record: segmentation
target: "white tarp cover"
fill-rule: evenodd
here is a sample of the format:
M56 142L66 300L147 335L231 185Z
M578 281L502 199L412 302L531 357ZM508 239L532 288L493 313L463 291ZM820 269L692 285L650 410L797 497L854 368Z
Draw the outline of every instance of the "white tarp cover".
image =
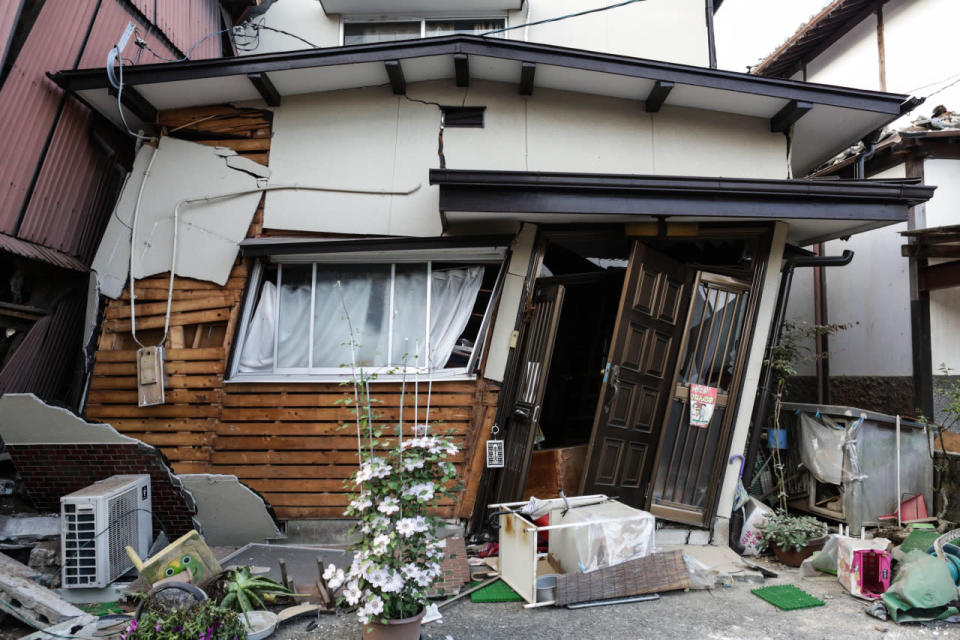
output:
M560 529L550 530L549 544L551 553L559 556L565 572L580 571L585 573L601 568L615 565L651 554L655 551L655 519L653 515L617 502L611 502L572 508L564 513L564 509L555 509L551 512L550 525L582 525ZM575 566L569 557L571 549L575 549L577 561Z
M801 459L805 468L809 470L818 481L825 483L838 485L842 483L843 461L843 446L845 435L844 429L828 417L822 415L818 418L806 413L801 413L799 421L801 431L800 448Z
M269 175L269 169L224 148L212 147L163 136L157 148L145 145L138 151L132 171L125 184L92 265L98 277L102 294L111 298L119 297L127 283L129 273L132 219L139 191L152 155L157 154L144 187L137 219L135 278L142 278L170 271L172 253L174 209L181 200L234 193L258 188L258 180ZM180 207L178 247L176 275L225 284L236 259L239 242L245 238L260 199L260 192L201 203L188 203Z

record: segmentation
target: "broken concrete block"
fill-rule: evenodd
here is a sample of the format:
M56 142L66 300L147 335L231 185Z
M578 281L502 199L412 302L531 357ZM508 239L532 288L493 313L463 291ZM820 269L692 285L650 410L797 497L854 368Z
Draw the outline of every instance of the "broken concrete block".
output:
M199 474L183 474L179 477L185 489L193 495L197 505L197 519L200 523L206 543L213 546L240 546L253 542L260 542L279 537L281 533L268 505L261 496L242 483L233 475Z
M29 568L33 569L39 575L34 579L43 586L53 589L59 588L61 580L61 556L60 538L40 542L31 550L28 563Z
M43 631L37 631L33 633L22 637L20 640L50 640L54 637L50 634L56 634L63 637L93 638L100 636L98 626L99 618L90 614L85 614L81 612L80 616L71 619L48 627Z
M62 599L54 592L23 576L21 568L11 567L9 563L3 562L0 566L0 598L3 602L3 609L8 612L13 612L39 626L47 627L69 619L84 615L83 611Z

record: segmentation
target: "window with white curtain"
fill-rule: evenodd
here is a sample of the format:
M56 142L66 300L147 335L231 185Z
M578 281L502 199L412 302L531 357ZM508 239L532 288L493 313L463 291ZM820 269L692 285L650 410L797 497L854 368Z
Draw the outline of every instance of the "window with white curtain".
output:
M343 45L351 45L434 37L457 34L467 34L478 35L505 28L505 18L416 18L381 20L375 20L359 18L344 19L343 26Z
M428 371L447 377L472 373L487 326L501 264L488 261L479 263L436 261L333 264L320 262L259 263L255 275L255 297L248 301L239 333L231 378L238 380L299 376L350 376L354 365L379 376Z

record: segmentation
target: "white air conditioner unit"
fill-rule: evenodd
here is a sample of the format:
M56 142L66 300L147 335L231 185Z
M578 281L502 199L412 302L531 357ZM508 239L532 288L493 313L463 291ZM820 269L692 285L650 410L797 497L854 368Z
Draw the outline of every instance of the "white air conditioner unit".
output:
M104 588L133 567L124 549L129 545L143 558L148 557L153 536L151 506L150 475L117 475L98 482L61 498L62 587L67 588Z

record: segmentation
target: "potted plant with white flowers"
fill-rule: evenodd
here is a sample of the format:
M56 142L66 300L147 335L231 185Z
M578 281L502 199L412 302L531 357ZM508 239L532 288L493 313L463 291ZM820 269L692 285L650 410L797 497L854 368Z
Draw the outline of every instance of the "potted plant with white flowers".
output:
M344 514L357 519L360 541L354 545L355 557L347 572L329 566L325 576L330 587L336 589L343 585L340 602L357 608L365 639L417 639L429 591L442 573L441 564L444 554L444 542L436 538L438 520L429 513L438 501L454 492L455 467L448 459L459 451L449 437L436 435L402 438L399 433L396 443L387 450L380 448L385 441L375 440L372 447L362 452L363 460L353 478L358 490Z

